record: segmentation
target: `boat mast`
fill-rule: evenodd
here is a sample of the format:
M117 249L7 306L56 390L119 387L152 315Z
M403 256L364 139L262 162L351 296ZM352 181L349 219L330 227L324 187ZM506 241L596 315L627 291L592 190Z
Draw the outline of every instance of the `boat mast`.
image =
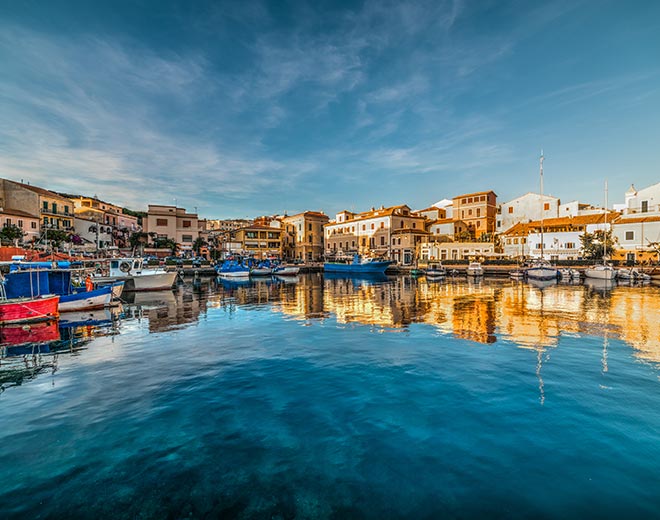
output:
M608 182L606 178L605 183L605 205L604 220L605 224L603 232L603 256L602 260L604 265L606 263L607 249L607 231L608 209Z
M544 207L543 196L543 165L544 159L543 150L541 150L540 161L540 183L541 205L542 210L541 213L541 220L540 218L541 226L541 260L545 259L544 258Z

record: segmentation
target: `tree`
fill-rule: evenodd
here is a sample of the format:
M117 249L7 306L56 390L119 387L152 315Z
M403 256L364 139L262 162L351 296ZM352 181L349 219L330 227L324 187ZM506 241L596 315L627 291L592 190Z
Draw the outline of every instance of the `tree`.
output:
M144 232L133 232L129 238L129 244L131 248L135 249L142 244L147 242L148 238L148 234Z
M0 232L0 241L3 243L14 244L17 240L21 241L25 234L21 229L16 226L12 225L5 225Z
M178 245L174 239L167 237L156 237L153 241L154 246L157 248L165 248L170 249L172 255L176 255L175 254L178 248Z
M471 232L466 230L467 231L462 231L456 234L455 236L455 240L459 242L468 242L473 240L473 236Z
M59 248L63 242L71 242L71 238L70 234L66 231L57 229L47 229L45 233L46 233L46 238L48 242L52 248Z
M204 247L208 245L206 241L201 237L197 237L193 243L192 247L195 252L197 256L200 256L202 247Z
M611 256L615 249L616 240L613 236L611 231L596 230L592 233L585 232L580 238L583 253L583 257L587 259L595 260Z

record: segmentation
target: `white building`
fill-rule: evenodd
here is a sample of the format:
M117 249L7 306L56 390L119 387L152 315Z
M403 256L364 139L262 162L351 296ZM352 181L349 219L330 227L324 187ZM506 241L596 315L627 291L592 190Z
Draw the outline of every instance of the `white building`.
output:
M421 262L428 262L450 260L465 260L474 258L498 256L495 252L495 245L491 242L428 242L419 245L419 257Z
M560 204L559 209L558 217L574 217L586 215L593 215L603 213L604 209L589 204L581 203L576 200L564 204Z
M584 215L573 217L563 217L527 223L519 223L502 234L502 243L505 256L512 257L540 258L543 249L543 258L547 260L576 260L582 257L580 236L586 232L591 233L597 230L610 230L612 221L620 215L616 213L608 213L607 220L603 212L599 214ZM541 240L541 228L543 228L543 247Z
M624 215L647 213L660 213L660 182L649 187L638 190L632 185L625 194L625 204Z
M516 224L523 222L530 222L535 220L556 218L560 216L559 211L560 199L547 195L542 195L530 192L508 202L501 204L497 216L496 231L500 233L511 228Z
M95 251L98 249L104 249L113 246L113 229L112 225L107 225L102 223L98 223L94 220L77 217L74 217L74 224L75 234L79 236L84 243L80 246L72 246L77 249L83 249L89 251Z

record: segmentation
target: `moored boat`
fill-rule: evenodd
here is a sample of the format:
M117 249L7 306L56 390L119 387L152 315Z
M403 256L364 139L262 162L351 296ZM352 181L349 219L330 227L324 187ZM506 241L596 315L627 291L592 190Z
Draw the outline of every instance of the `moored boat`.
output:
M92 279L96 285L111 285L118 281L125 282L124 290L129 291L143 291L164 290L171 289L175 282L178 274L176 271L171 271L161 268L145 268L143 258L119 258L110 261L109 274L105 276L96 276Z
M468 266L466 270L466 273L468 277L479 277L484 275L484 271L480 263L478 262L471 262Z
M20 323L34 321L46 321L59 317L58 306L60 297L57 295L46 295L32 298L16 298L0 300L0 323Z
M61 296L59 306L60 312L75 311L79 311L89 309L99 309L111 305L113 297L113 285L108 285L87 291L75 292L71 294Z
M250 275L250 268L242 263L240 263L234 260L226 260L222 265L216 268L216 272L220 277L233 279L234 278L248 278Z
M447 272L443 265L440 263L438 264L430 264L426 270L426 276L432 278L441 278L446 276Z
M588 278L606 280L614 280L616 276L616 272L612 266L607 264L601 264L590 267L584 270L585 276Z
M382 261L369 258L362 259L359 255L355 254L352 263L326 262L324 264L324 272L355 274L375 274L380 273L384 274L385 270L394 262L390 261Z
M528 279L535 280L549 280L556 279L558 274L557 268L552 266L548 261L541 259L534 260L526 270L526 275Z
M299 274L300 268L296 266L282 265L277 265L273 270L273 274L279 276L295 276Z

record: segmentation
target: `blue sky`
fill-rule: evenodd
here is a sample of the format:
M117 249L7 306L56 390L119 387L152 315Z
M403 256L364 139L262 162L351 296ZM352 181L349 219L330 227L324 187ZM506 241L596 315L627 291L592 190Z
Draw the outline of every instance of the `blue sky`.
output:
M545 150L545 191L562 199L602 204L604 179L609 179L610 203L620 201L632 181L640 188L660 181L657 152L660 141L660 1L442 1L284 2L172 2L0 1L0 176L27 181L50 189L91 194L141 210L149 203L178 204L212 219L321 209L332 215L338 210L405 203L417 209L464 192L494 189L502 202L538 188L538 154Z

